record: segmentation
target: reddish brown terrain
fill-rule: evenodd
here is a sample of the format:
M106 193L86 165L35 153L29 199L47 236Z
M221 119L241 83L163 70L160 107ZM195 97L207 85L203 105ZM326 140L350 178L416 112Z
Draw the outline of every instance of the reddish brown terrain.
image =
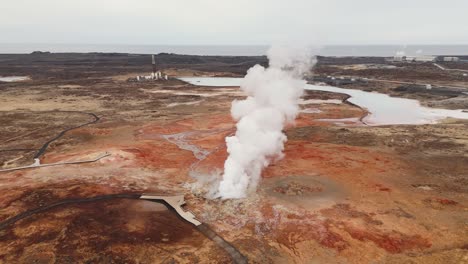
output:
M339 125L317 119L362 118L366 111L346 102L346 95L323 92L307 92L304 99L339 99L343 104L310 104L301 107L319 109L321 113L301 113L295 124L286 129L285 157L264 170L257 192L242 200L211 200L204 198L211 181L219 177L227 155L224 138L235 132L235 123L230 116L230 102L245 95L235 87L197 87L172 78L168 81L128 82L128 78L147 72L149 67L129 59L127 68L118 64L120 57L89 57L69 65L62 63L73 59L63 55L53 60L29 58L31 65L23 65L12 55L0 57L0 75L29 75L31 80L0 84L0 164L2 169L30 165L41 147L66 129L73 128L51 143L39 158L42 164L70 161L91 160L107 152L111 154L95 162L20 170L0 173L0 263L232 263L232 257L215 242L161 204L142 200L119 198L77 203L69 203L36 213L30 210L68 199L87 198L100 195L153 193L163 195L184 194L188 209L253 263L468 263L468 121L453 119L430 125L366 126L357 121ZM239 76L254 62L264 63L262 58L227 61L213 59L208 61L165 63L165 71L171 76ZM315 74L334 74L340 67L342 75L378 77L371 71L319 64ZM407 67L407 81L428 82L426 75L418 75L427 65ZM424 103L445 99L447 95L416 93L406 97L418 98ZM468 86L467 80L442 76L439 83ZM1 224L22 212L30 212L29 216L8 225ZM376 89L392 94L405 93L375 82ZM78 127L95 119L89 113L95 114L99 121ZM369 89L373 82L368 82L360 89ZM459 99L466 103L467 98L460 94Z

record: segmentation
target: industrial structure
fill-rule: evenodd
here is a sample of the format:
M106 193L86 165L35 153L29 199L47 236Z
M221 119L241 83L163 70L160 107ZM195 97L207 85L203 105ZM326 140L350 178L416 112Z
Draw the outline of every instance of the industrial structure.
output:
M387 61L392 62L468 62L468 56L440 55L435 56L431 55L408 56L400 54L398 54L393 57L389 58L387 58Z
M155 55L152 55L152 72L151 74L146 76L144 75L140 75L135 77L137 78L131 78L127 81L135 81L139 82L144 81L151 81L166 80L166 82L169 78L168 75L164 73L160 70L158 70L156 64Z
M436 61L436 56L423 55L421 56L408 56L402 55L404 56L399 55L395 55L391 61L396 62L432 62Z
M460 61L460 58L459 57L451 56L440 56L439 60L445 62L456 62Z

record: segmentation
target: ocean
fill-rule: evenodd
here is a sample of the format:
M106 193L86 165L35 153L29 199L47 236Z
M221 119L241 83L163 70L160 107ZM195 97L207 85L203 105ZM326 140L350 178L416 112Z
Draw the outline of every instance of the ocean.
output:
M27 44L23 43L19 44L0 44L0 54L26 54L35 51L64 52L109 52L122 53L145 54L171 53L195 55L245 56L265 55L269 46L212 45L116 45L112 44L108 45L100 44ZM331 46L325 46L318 49L317 55L328 56L393 56L398 52L403 52L407 55L411 56L418 55L468 55L468 45L409 45L405 46L391 45L335 45Z

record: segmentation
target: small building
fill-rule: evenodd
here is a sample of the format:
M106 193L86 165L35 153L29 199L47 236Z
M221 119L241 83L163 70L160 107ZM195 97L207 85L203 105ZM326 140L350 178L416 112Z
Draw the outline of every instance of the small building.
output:
M461 59L458 57L450 56L448 57L443 57L443 61L446 62L457 62Z
M393 61L396 61L401 62L406 61L406 56L402 55L404 56L397 55L393 57Z
M419 56L405 56L395 55L393 59L394 62L432 62L436 61L436 57L434 56L423 55Z
M415 61L420 62L432 62L436 61L436 56L431 56L425 55L427 56L417 56L413 59L415 59Z
M442 62L457 62L462 61L461 57L459 56L438 56L437 59L437 61Z

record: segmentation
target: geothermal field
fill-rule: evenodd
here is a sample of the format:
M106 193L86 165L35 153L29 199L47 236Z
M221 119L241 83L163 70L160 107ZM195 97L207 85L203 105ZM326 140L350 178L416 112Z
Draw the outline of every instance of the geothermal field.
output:
M383 57L317 57L305 52L271 49L266 56L198 56L161 53L155 56L119 53L42 53L0 55L0 263L468 263L468 69L467 56L453 62L438 58L433 61L399 61Z

